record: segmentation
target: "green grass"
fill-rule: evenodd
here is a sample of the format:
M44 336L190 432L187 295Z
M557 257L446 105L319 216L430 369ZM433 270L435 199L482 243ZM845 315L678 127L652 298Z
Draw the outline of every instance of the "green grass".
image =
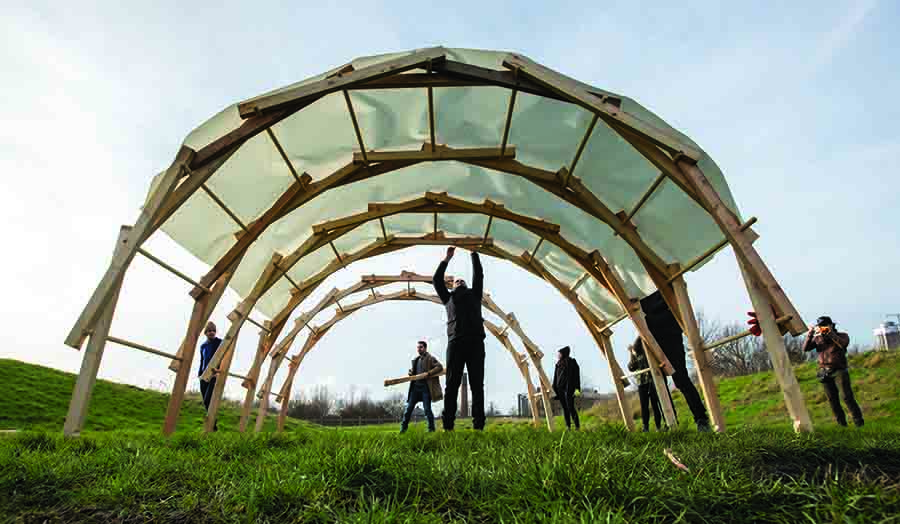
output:
M854 380L870 422L862 430L835 428L824 410L808 395L818 431L809 435L793 434L779 408L780 393L769 385L765 374L720 382L730 428L726 434L699 434L691 430L644 434L626 432L620 422L610 423L600 414L587 414L584 432L547 432L518 421L491 419L484 434L467 430L468 421L460 421L458 432L427 434L421 422L401 437L395 424L357 428L328 428L292 421L285 434L242 435L230 430L207 436L199 432L203 407L194 399L186 405L178 433L168 440L159 434L167 396L126 386L99 381L84 435L72 440L59 434L74 380L71 374L0 359L0 377L9 393L0 400L0 426L26 430L0 439L0 522L676 522L900 522L900 433L895 428L897 355L869 356L865 373L854 359ZM797 372L806 392L821 387L803 366ZM691 471L679 471L662 453L669 447ZM237 414L232 406L223 419L223 430L236 426ZM742 395L754 402L742 404Z
M520 426L517 430L426 434L419 431L402 436L304 427L285 435L181 434L169 440L151 433L105 432L70 440L55 434L25 432L0 441L0 514L33 522L180 521L203 522L539 522L792 522L895 522L900 511L900 434L883 430L829 431L800 436L776 429L745 429L722 435L678 431L668 434L630 434L614 426L584 433L549 433ZM677 470L662 454L665 447L672 448L691 472Z
M53 369L8 359L0 359L0 380L4 393L0 397L0 429L61 431L67 412L75 380L75 375ZM170 395L122 384L97 380L86 419L85 431L134 430L161 431ZM187 396L181 410L178 431L201 431L205 412L200 396L195 394ZM234 402L226 402L219 414L219 425L222 431L237 427L239 419L239 408ZM266 429L274 429L275 419L268 416ZM288 420L287 427L305 425L301 421Z

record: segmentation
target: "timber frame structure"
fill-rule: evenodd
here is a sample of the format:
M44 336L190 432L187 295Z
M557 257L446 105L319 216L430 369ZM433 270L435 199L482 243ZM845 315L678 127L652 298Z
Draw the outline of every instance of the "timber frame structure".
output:
M625 424L633 429L624 393L626 377L615 360L610 339L615 323L629 318L646 344L655 384L662 394L662 373L672 374L671 366L646 324L637 295L621 275L637 272L626 266L630 256L673 311L688 339L705 401L716 430L725 431L724 421L683 274L695 269L729 244L735 252L795 430L811 431L810 418L783 344L782 332L803 333L806 325L754 247L754 218L742 223L718 179L708 178L711 161L695 144L632 101L568 78L519 54L489 53L496 67L474 64L484 56L437 46L398 55L361 59L314 79L245 101L232 108L234 123L219 135L181 147L171 166L157 177L135 224L121 228L109 267L65 340L67 345L85 352L63 431L70 436L81 432L106 342L112 342L165 357L176 377L162 432L174 432L201 331L226 289L253 268L262 267L253 285L239 284L242 299L229 316L231 324L203 378L219 375L205 428L212 429L227 377L241 378L247 391L240 429L245 430L265 357L272 357L269 374L260 393L263 405L255 427L261 430L274 375L284 358L292 362L289 377L277 395L283 404L280 428L299 360L325 334L314 329L297 358L287 358L289 346L320 310L337 303L340 311L327 327L350 314L336 301L360 290L422 277L407 272L388 280L364 280L349 290L334 290L295 321L295 327L278 341L291 315L331 274L357 261L419 245L457 245L508 261L551 284L572 304L608 363ZM310 235L285 256L273 249L263 267L252 247L268 245L267 233L326 197L383 176L447 162L521 183L558 202L561 212L594 222L590 227L611 231L631 252L625 255L581 247L586 237L568 238L570 227L511 210L517 195L502 203L486 199L480 204L432 188L417 198L369 203L367 211L340 216L330 213L312 226ZM184 338L176 353L166 352L108 334L127 269L138 253L190 284L194 305ZM552 170L518 161L519 147L509 143L518 94L590 114L590 121L571 162ZM223 215L235 239L223 254L208 260L210 270L196 281L148 252L141 246L162 227L179 242L179 214L196 212L194 195L210 200ZM297 167L299 157L281 135L294 118L342 95L358 143L350 158L327 176L315 178ZM435 94L440 89L473 89L481 87L506 90L510 96L497 147L456 147L438 143ZM416 149L378 151L366 147L361 119L349 94L405 93L419 90L427 94L427 139ZM629 207L615 212L574 173L591 140L602 128L609 146L641 159L643 168L657 170L654 180ZM286 167L287 187L275 200L252 210L238 209L215 191L209 178L240 165L264 142ZM680 213L695 209L715 225L723 238L688 257L660 253L652 231L638 231L637 216L664 193ZM229 372L238 335L247 321L261 328L256 355L246 376ZM417 214L433 215L432 232L409 236L389 234L385 218ZM438 216L482 215L488 218L483 234L450 235L438 228ZM493 221L508 223L539 241L518 256L502 245L509 239L490 237ZM501 316L520 337L539 375L545 402L549 386L540 364L541 351L525 337L512 315L505 315L487 298L484 306ZM334 242L375 221L381 226L379 238L350 253L340 253ZM567 268L577 268L583 275L567 283L536 255L544 242L560 252ZM330 247L335 259L324 267L313 267L299 282L289 273L313 254ZM288 299L262 323L249 316L288 282ZM612 297L618 312L592 301L591 293ZM504 328L487 327L512 352ZM432 300L409 291L394 300ZM667 423L675 422L670 402L662 402ZM477 57L477 61L452 60L455 55ZM372 304L380 300L373 290ZM523 358L515 362L522 372Z

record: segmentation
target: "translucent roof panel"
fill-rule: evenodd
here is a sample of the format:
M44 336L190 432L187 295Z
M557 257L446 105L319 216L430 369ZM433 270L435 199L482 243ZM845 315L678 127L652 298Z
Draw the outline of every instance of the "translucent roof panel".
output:
M367 211L369 202L397 203L423 197L428 191L445 193L478 205L489 199L515 213L559 224L561 236L586 252L599 251L635 299L655 290L634 249L605 223L522 177L458 161L424 162L345 185L335 185L273 223L247 251L230 285L243 297L249 293L274 252L287 256L313 235L313 225ZM318 182L352 165L353 155L360 147L343 91L328 94L277 123L247 140L206 183L246 225L261 216L295 181L273 138L277 140L294 169ZM581 106L519 91L516 98L508 140L517 162L552 173L570 166L594 116ZM657 169L600 119L590 134L573 174L613 213L630 213L659 174ZM420 151L431 136L427 88L354 88L346 90L367 151ZM632 218L642 239L666 263L686 263L720 241L723 235L706 213L670 181L665 181ZM500 147L512 90L504 87L477 85L473 86L441 86L432 88L436 142L452 148ZM165 232L197 257L213 266L234 244L240 229L203 191L196 192L162 228ZM240 127L244 122L235 103L191 132L183 144L197 151ZM518 225L495 219L491 234L496 244L516 256L535 247L538 238ZM546 242L536 257L559 279L571 285L584 271L574 259ZM496 71L509 71L502 65L509 53L460 49L444 49L446 60ZM487 217L479 214L440 214L438 228L453 236L483 236ZM603 318L612 319L622 311L612 296L594 281L579 288L578 295ZM433 217L427 214L390 216L384 220L391 234L421 235L434 231ZM622 110L695 148L695 143L633 100L617 95ZM298 282L316 274L335 258L331 247L326 245L298 262L289 273ZM341 253L355 252L382 236L377 222L359 228L334 244ZM708 156L702 154L698 165L732 211L738 212L722 173ZM265 315L274 317L287 302L291 286L282 278L256 306ZM359 58L350 62L356 71L413 53L408 52ZM277 93L322 80L342 69L338 68L272 92Z

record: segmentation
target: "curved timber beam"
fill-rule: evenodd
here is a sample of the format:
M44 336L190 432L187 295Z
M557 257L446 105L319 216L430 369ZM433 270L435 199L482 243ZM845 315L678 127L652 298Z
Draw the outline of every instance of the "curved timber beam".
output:
M338 296L347 296L350 289L356 292L372 290L372 296L362 301L340 307L331 319L316 328L308 338L299 352L289 359L291 363L288 377L280 389L276 400L285 403L296 371L305 356L334 325L362 308L388 301L416 300L427 301L442 305L437 296L417 292L412 288L385 295L375 292L373 288L396 282L430 282L430 278L412 273L403 272L399 277L371 276L363 277L361 283L341 292L333 291L308 313L317 313L321 311L323 303L337 304ZM290 334L273 350L272 361L267 378L259 395L264 403L269 396L273 380L278 368L283 361L296 334ZM486 321L486 326L510 353L528 386L533 404L533 387L530 383L530 376L527 372L527 364L523 364L523 356L515 352L505 332ZM508 325L507 329L511 328L524 335L514 316L506 314L495 305L486 293L484 304L487 309L505 320L511 318L515 325ZM540 375L547 381L539 359L544 355L526 336L527 343L526 347ZM552 428L552 410L546 409L548 427ZM545 387L544 389L545 408L549 408L549 396ZM265 417L266 410L260 409L259 417ZM262 423L258 417L257 427L261 429ZM284 426L282 417L278 426ZM307 313L299 318L309 318ZM533 419L538 415L534 411Z

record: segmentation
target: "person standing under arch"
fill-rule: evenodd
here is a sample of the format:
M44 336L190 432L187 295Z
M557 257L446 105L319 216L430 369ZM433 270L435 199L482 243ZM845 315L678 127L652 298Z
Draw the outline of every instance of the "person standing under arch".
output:
M421 339L417 344L417 357L413 359L409 372L409 376L428 374L426 378L415 380L410 382L406 407L401 424L401 433L406 433L414 408L418 402L422 402L428 426L428 432L435 432L435 423L431 405L432 402L443 400L438 375L443 371L443 367L436 357L427 352L427 343Z
M581 397L580 369L576 360L570 357L570 346L565 346L558 351L552 386L556 397L561 403L567 429L571 429L573 421L576 430L580 430L580 423L575 403L575 397Z
M455 247L447 247L445 258L440 262L434 275L432 283L447 312L447 329L448 343L446 355L446 378L442 419L442 426L445 431L453 431L456 416L458 391L462 380L463 369L467 370L472 399L472 411L473 429L482 431L485 425L484 394L485 334L481 309L483 293L483 271L478 253L472 250L471 256L473 271L473 284L470 289L462 278L457 278L454 283L453 290L449 291L444 279L446 269L455 252Z

